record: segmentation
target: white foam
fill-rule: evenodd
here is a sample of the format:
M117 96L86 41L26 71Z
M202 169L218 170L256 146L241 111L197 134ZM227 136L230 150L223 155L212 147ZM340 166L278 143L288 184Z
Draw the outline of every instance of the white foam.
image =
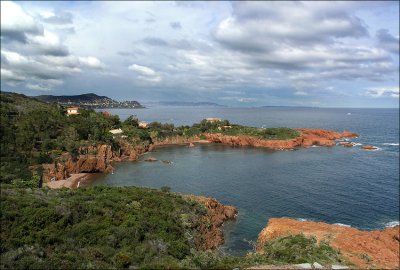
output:
M336 225L346 227L351 227L351 226L346 224L340 223L335 223L332 225Z
M321 146L314 145L310 146L314 148L316 147L320 147Z
M399 143L383 143L383 145L392 146L399 146Z
M309 219L301 218L296 218L296 220L301 221L309 221Z
M355 146L360 146L364 144L360 143L352 143L354 147Z
M398 221L392 221L387 223L386 222L385 227L392 227L399 226L400 224L400 222Z

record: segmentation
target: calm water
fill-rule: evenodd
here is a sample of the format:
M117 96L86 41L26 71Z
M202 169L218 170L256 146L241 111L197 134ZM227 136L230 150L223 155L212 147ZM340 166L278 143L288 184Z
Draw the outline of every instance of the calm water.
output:
M100 175L93 185L127 186L131 185L158 188L169 185L174 191L215 197L223 203L233 205L240 209L237 222L226 224L226 249L233 253L240 253L249 248L247 240L256 240L259 233L271 217L287 217L345 224L364 229L380 229L399 220L399 109L330 109L308 108L254 108L250 109L224 108L182 108L166 107L139 110L109 110L123 119L134 113L140 120L170 122L177 124L191 124L207 117L221 117L236 123L257 126L275 127L280 126L322 128L338 130L349 130L359 133L360 137L352 141L362 144L370 144L380 147L378 151L366 151L357 146L350 149L341 147L328 148L316 147L294 151L273 151L265 149L233 147L221 145L204 145L193 148L180 147L164 148L148 154L160 160L171 160L174 164L168 165L161 162L148 163L143 161L146 155L136 162L127 162L116 164L114 174Z

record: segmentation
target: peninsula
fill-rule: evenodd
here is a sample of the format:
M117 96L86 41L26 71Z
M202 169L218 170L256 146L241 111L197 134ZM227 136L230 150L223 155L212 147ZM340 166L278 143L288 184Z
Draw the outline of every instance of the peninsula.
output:
M87 93L89 94L73 95L68 96L66 95L59 96L47 95L42 95L34 97L42 101L53 103L57 103L64 106L76 106L84 108L93 109L108 109L112 108L117 109L132 109L145 108L137 101L117 101L105 96L99 96L93 93Z

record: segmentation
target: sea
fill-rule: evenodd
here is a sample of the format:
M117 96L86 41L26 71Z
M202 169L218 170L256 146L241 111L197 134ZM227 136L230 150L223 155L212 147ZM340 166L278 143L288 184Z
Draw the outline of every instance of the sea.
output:
M254 108L204 107L154 107L145 109L115 109L107 111L119 115L122 121L131 115L136 115L140 120L149 122L156 121L178 125L191 125L208 117L215 117L227 119L232 123L258 127L297 127L329 129L339 131L347 130L358 133L360 137L349 140L356 144L353 148L335 147L314 147L292 151L275 151L267 149L250 147L234 147L220 144L198 145L192 148L183 146L160 148L141 157L138 161L114 163L114 173L98 175L91 185L124 186L137 186L154 188L171 187L171 191L213 197L224 204L236 206L239 211L236 221L224 223L225 243L222 249L228 253L238 255L251 251L259 233L267 224L269 219L275 217L286 217L302 220L319 221L367 230L381 229L399 224L399 109L319 108L272 107ZM170 160L171 164L160 162L143 162L149 155L161 160ZM367 144L379 147L374 151L362 150L362 146Z

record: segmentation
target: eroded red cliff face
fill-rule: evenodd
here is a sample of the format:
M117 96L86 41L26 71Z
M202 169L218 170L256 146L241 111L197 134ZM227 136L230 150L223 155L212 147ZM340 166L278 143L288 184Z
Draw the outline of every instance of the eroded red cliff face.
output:
M80 156L74 157L69 153L65 153L52 164L43 164L43 182L45 183L51 181L52 179L56 180L67 179L71 174L84 173L107 172L111 172L113 168L111 164L112 161L131 160L136 160L139 156L141 154L147 151L148 147L142 146L134 147L128 143L121 143L122 148L117 151L113 151L111 146L106 144L101 144L94 146L81 147L79 150Z
M223 244L224 242L224 238L222 228L224 221L235 219L238 212L236 208L232 206L223 205L215 199L210 197L197 196L189 195L184 196L189 199L197 201L201 203L206 207L207 211L207 215L200 221L199 230L202 236L202 241L196 244L203 250L214 249Z
M156 141L151 145L147 146L143 145L138 145L134 146L127 142L123 141L120 142L121 149L113 150L110 145L102 144L94 146L83 147L79 150L80 156L74 157L68 153L64 153L54 164L43 164L43 182L48 182L52 179L59 180L68 178L72 174L81 173L108 172L112 171L111 161L133 160L137 160L139 156L147 151L151 151L154 147L166 145L181 144L190 144L191 142L198 141L199 137L189 138L178 136ZM341 133L329 130L313 129L297 129L300 133L299 137L289 140L265 140L250 136L227 136L219 133L215 134L205 133L206 139L211 142L223 143L240 146L248 146L265 147L278 150L291 149L298 147L309 147L313 145L324 146L335 146L335 140L347 137L357 137L357 134L345 131Z
M263 147L280 150L291 149L299 147L309 147L314 145L321 146L335 146L335 140L346 138L357 137L359 136L355 133L345 131L340 133L335 131L330 130L312 129L307 129L304 128L300 129L295 129L300 132L300 136L293 139L285 140L269 140L257 138L257 137L241 135L242 136L230 136L224 135L220 133L208 133L204 134L209 141L219 143L223 143L232 145L237 146L248 146Z
M302 233L308 236L314 235L319 240L328 240L331 246L340 250L346 259L347 259L359 268L374 268L399 269L399 244L399 233L400 227L387 228L381 231L362 231L355 228L329 224L321 222L302 221L286 218L270 218L267 226L263 229L258 238L258 251L261 252L265 242L269 240L274 239L280 236L292 235Z

